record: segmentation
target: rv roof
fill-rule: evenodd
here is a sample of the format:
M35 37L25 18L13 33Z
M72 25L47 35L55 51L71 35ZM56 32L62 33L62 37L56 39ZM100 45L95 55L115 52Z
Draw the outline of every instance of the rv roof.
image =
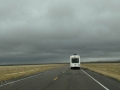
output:
M78 55L73 55L69 56L74 58L75 57L81 57Z

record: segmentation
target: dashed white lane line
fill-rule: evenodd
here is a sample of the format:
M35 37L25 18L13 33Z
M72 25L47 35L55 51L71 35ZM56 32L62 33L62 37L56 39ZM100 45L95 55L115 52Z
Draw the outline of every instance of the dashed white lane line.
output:
M101 86L106 90L110 90L98 81L95 79L90 75L83 70L81 69L83 72L91 78Z

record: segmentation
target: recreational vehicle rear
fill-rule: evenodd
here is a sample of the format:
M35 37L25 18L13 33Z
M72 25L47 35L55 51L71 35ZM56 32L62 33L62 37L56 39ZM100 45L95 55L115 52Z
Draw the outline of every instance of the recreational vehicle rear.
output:
M70 57L70 65L71 69L74 68L79 68L80 70L80 56L76 54L72 55Z

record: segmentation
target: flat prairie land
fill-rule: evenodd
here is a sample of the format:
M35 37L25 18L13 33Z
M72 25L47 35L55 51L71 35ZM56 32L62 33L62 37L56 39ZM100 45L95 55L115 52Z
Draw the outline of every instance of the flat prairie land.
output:
M66 64L50 64L46 65L27 65L13 66L0 66L0 81L3 81L11 79L16 78L23 76L25 76L29 75L34 74L45 71L56 68L64 66Z
M114 78L120 81L120 63L84 63L86 64L81 64L83 68L86 68L96 72L104 75L107 76Z

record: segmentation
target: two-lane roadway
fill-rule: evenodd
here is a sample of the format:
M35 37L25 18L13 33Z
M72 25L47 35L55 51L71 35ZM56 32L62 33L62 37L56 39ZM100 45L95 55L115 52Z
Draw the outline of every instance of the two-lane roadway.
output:
M34 75L24 78L12 81L10 82L12 83L7 83L7 81L4 85L0 85L0 90L120 90L120 82L115 80L91 71L83 68L79 70L80 69L75 69L71 70L69 66L70 65L66 65L66 66L52 70L44 72Z

